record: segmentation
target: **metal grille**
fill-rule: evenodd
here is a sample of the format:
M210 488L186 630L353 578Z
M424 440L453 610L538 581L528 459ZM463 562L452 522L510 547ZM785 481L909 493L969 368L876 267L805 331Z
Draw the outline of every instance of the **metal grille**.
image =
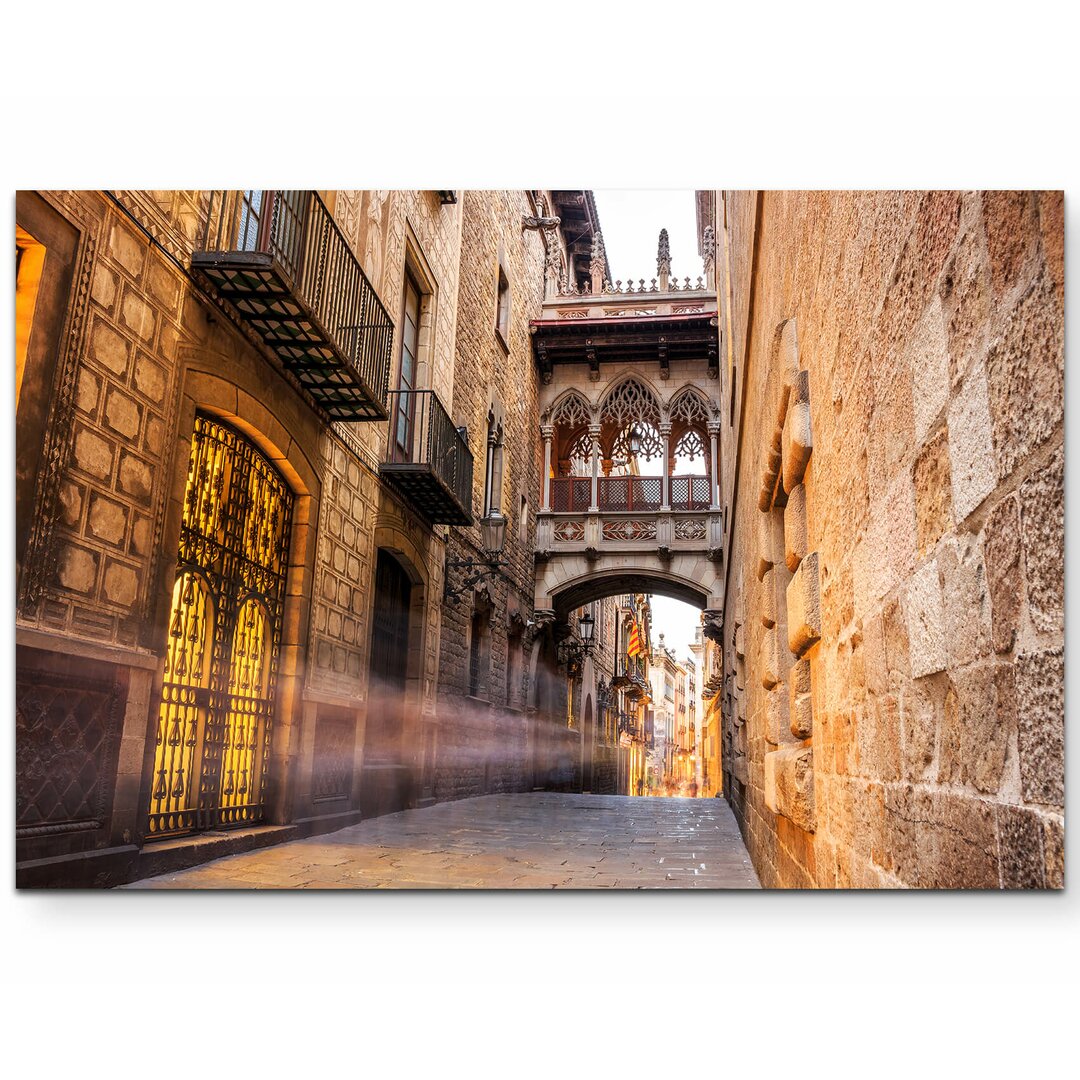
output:
M662 498L662 477L605 477L599 479L599 504L602 511L659 510Z
M232 430L208 418L197 415L190 459L159 718L149 815L149 836L158 837L225 825L249 824L262 818L267 758L282 620L292 497L280 476L260 453Z
M671 492L671 504L673 509L686 510L695 510L706 509L711 505L710 490L710 479L706 476L677 476L670 478Z
M576 512L587 511L591 500L591 478L583 478L563 477L550 479L550 489L551 509L556 512Z

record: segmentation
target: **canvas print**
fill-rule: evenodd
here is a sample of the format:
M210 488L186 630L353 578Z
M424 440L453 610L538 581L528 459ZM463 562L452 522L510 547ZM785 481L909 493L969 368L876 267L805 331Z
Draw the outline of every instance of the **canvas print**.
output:
M19 191L16 195L16 882L19 888L230 889L1056 889L1064 886L1064 196L1044 191L623 191L541 190Z

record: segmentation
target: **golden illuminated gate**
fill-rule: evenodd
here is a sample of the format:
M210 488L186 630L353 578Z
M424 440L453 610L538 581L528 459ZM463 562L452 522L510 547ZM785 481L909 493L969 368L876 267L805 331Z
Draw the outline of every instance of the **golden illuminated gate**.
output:
M282 622L292 497L280 475L251 444L224 424L197 415L189 465L158 727L149 811L149 836L156 837L262 820L273 701Z

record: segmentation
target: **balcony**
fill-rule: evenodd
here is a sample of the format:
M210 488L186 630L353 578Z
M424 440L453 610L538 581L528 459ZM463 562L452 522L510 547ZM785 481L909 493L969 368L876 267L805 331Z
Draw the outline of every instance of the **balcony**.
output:
M473 459L462 429L457 428L433 391L429 390L393 391L390 395L390 430L388 434L386 460L379 465L379 473L384 482L406 500L430 522L457 525L470 525L473 521L471 507Z
M239 195L221 192L218 216L211 215L204 250L192 253L192 271L226 304L232 315L278 357L285 370L332 420L369 421L387 418L385 403L394 325L322 199L313 191L246 191Z

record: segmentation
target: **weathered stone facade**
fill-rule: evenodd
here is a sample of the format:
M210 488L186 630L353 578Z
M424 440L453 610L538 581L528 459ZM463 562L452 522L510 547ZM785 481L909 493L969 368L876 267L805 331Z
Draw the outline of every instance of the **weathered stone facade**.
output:
M435 526L379 478L389 425L330 421L190 270L192 255L235 226L233 195L207 192L21 193L18 220L48 251L19 398L20 602L17 621L19 704L19 880L24 884L116 881L230 850L339 826L400 804L529 786L545 762L532 760L527 715L535 493L538 488L535 387L527 325L543 298L545 247L539 233L521 228L536 206L526 192L461 193L455 202L436 192L322 192L322 199L394 323L390 385L396 387L402 347L402 294L406 267L423 291L417 350L419 386L433 391L468 437L474 461L472 512L482 513L488 412L498 412L505 446L501 509L509 521L503 567L490 588L491 625L481 694L465 695L472 597L444 600L444 561L477 556L479 532ZM262 829L144 844L170 607L196 413L210 416L240 434L282 475L293 501ZM379 552L389 552L409 581L408 653L391 780L366 768L368 717L383 708L369 684L375 568ZM499 267L511 284L510 321L495 335Z
M724 499L728 526L724 634L724 783L763 883L774 886L1060 887L1063 883L1063 206L1061 193L1006 192L790 193L717 192L715 198L722 321Z

